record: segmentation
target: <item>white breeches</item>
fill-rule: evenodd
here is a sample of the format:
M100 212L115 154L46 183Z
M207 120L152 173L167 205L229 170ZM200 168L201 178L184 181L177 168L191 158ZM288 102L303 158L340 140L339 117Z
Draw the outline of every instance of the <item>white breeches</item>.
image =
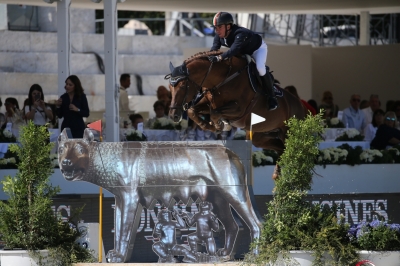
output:
M266 73L266 68L265 66L267 58L267 46L265 42L263 40L261 45L252 55L256 63L256 66L260 76L264 76Z

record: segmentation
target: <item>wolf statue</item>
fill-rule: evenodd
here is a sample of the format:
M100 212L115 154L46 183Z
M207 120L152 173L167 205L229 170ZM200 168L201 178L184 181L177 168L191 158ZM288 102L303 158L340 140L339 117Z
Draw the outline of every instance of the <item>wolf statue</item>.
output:
M217 255L222 261L231 259L239 228L231 212L232 207L249 228L252 239L260 237L261 225L252 205L247 187L247 178L245 169L239 157L220 142L211 143L203 142L96 142L90 130L86 129L82 139L69 139L65 129L58 138L58 159L61 172L67 181L85 181L102 187L115 195L115 224L114 249L109 251L107 255L108 262L128 262L131 256L141 212L143 207L153 209L157 201L167 208L172 209L175 203L180 201L186 204L198 200L212 203L213 211L225 230L225 238L224 247L217 251Z

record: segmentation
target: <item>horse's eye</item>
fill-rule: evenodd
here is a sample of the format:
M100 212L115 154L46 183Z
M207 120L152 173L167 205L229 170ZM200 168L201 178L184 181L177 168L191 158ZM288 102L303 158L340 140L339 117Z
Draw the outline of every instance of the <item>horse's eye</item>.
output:
M63 154L65 149L63 148L65 147L59 147L58 152L59 154Z

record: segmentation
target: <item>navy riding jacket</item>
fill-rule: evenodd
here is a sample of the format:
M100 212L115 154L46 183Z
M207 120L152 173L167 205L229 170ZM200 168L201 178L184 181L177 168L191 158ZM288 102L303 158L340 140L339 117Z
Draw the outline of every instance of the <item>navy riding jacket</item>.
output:
M231 31L227 37L228 38L221 38L217 35L215 35L211 51L219 50L221 46L229 47L230 49L221 55L222 59L229 58L238 54L246 54L251 55L261 46L262 42L262 37L254 32L250 30L236 25L232 25Z

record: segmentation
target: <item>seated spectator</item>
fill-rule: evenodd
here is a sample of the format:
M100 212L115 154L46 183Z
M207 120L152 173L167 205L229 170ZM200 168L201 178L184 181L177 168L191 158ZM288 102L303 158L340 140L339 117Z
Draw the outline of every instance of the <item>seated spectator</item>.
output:
M168 116L164 114L165 109L165 105L163 101L156 101L153 106L153 110L154 110L156 116L155 117L148 120L145 126L147 128L152 128L152 126L157 119L162 118L167 118L168 120Z
M330 91L326 91L323 93L322 102L318 109L324 109L324 118L330 118L337 117L339 109L337 105L334 104L333 100L333 96L331 92Z
M390 111L394 111L394 109L395 101L393 100L388 100L386 103L386 110L385 110L386 112Z
M0 112L0 128L1 128L3 124L4 124L6 119L4 114ZM2 106L2 102L0 97L0 109Z
M306 102L313 107L315 109L316 113L319 113L319 111L317 103L314 99L311 99Z
M360 95L356 94L353 94L350 99L350 107L347 108L343 110L343 117L342 121L345 126L349 128L353 128L357 129L360 133L363 133L363 130L366 126L366 121L365 117L364 112L359 109L361 98L360 100Z
M284 89L288 91L298 98L302 103L304 107L314 115L316 115L316 111L309 103L305 101L300 98L295 87L296 86L291 85L290 86L286 86Z
M394 112L390 111L386 113L385 117L384 122L377 130L375 138L372 140L371 145L372 148L382 150L386 148L388 146L393 146L399 144L400 144L400 132L398 129L394 128L396 120L396 116Z
M360 103L360 108L364 113L366 120L367 125L371 123L372 123L372 117L375 111L379 109L380 109L380 103L379 96L375 94L373 94L370 96L369 103L369 107L365 108L366 109L361 108L361 104Z
M364 140L370 142L373 140L376 134L376 132L380 125L382 125L384 122L384 116L385 114L383 110L379 109L378 109L373 113L372 123L368 124L366 128L364 130L364 136L365 136Z
M158 101L162 101L164 103L165 107L165 112L164 110L165 115L168 115L169 111L169 107L171 102L172 96L170 91L164 86L159 86L157 90L157 97Z
M28 122L30 120L34 122L35 125L44 125L49 122L53 119L53 113L51 107L47 105L44 101L44 97L42 87L37 84L33 84L30 88L28 98L28 102L24 108L25 118Z
M22 115L21 111L20 111L18 102L16 98L10 97L5 100L5 109L6 107L5 120L6 120L2 127L4 129L7 123L12 123L12 129L14 134L19 131L20 126L24 124L25 124Z
M131 124L134 129L136 130L139 128L137 127L139 123L143 123L144 120L143 119L142 115L138 114L133 114L129 116L130 121L131 119Z
M368 101L364 99L365 100L362 100L360 104L360 108L361 110L365 109L369 107L369 102Z
M397 101L394 103L393 110L394 111L397 118L397 121L400 121L400 101Z

